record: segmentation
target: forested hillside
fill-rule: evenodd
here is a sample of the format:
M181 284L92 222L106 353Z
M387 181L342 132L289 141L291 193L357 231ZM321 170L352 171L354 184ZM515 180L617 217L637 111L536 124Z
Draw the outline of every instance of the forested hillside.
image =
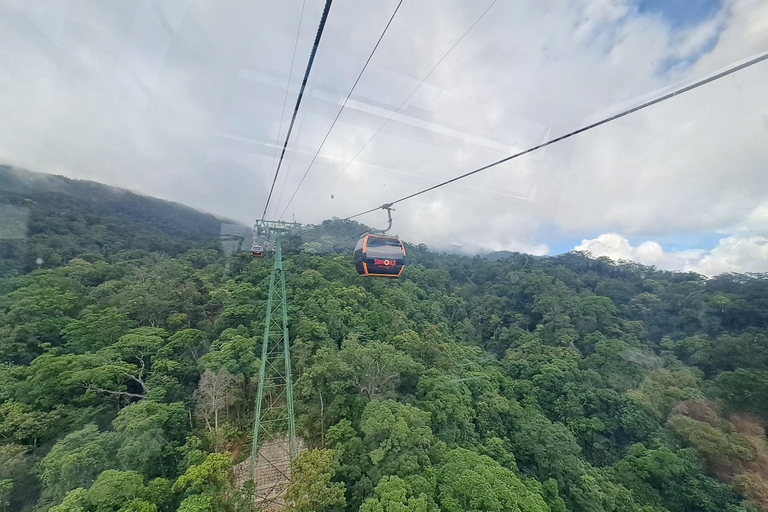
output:
M138 195L128 191L92 182L36 173L0 165L0 276L30 271L39 268L55 268L76 257L95 258L109 258L117 252L135 250L159 251L172 255L177 255L204 241L218 238L222 221L212 215L201 213L183 205Z
M294 511L378 511L671 512L768 510L768 450L763 424L768 417L768 281L765 276L726 275L711 279L573 254L539 260L517 254L495 261L432 253L424 246L408 245L409 266L400 280L357 278L348 251L336 253L362 226L337 221L321 236L293 242L285 254L298 433L309 448L296 459L288 497ZM162 218L109 207L114 198L90 200L29 188L0 194L0 205L29 208L26 237L2 240L5 276L0 284L0 510L117 512L250 511L249 489L238 489L228 469L249 457L270 259L252 260L247 253L225 257L219 247L215 219L168 205ZM133 196L133 205L150 200Z

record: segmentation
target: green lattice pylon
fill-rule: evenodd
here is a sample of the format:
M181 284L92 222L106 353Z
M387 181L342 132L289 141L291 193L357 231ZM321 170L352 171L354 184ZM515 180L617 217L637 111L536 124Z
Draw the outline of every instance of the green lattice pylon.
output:
M286 489L290 479L290 465L296 450L295 419L294 415L285 280L282 262L281 246L282 236L278 236L275 242L274 264L271 276L266 312L266 321L262 349L251 459L250 475L256 486L256 503L261 510L275 509L283 503Z

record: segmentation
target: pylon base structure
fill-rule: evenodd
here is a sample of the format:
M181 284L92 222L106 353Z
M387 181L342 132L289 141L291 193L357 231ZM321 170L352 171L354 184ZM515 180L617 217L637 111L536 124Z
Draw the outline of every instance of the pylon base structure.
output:
M276 229L270 225L271 231L277 231L274 246L275 252L266 311L266 321L262 348L251 459L250 476L255 485L255 506L260 510L282 510L285 505L285 495L290 479L290 464L296 452L296 440L291 373L291 365L285 278L282 262L281 243L284 237L293 234L294 226L286 224L285 229Z

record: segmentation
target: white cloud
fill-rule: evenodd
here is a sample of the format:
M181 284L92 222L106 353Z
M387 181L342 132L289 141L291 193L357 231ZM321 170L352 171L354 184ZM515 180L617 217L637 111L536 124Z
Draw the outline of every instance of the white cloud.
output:
M719 245L703 256L696 266L697 271L706 275L714 275L726 272L768 272L768 238L759 236L744 238L731 237L722 239Z
M727 21L728 17L726 10L721 10L716 15L691 29L677 35L676 45L676 49L672 51L672 58L684 59L699 52L705 45L709 44L712 40L720 35Z
M620 235L613 233L601 234L598 238L590 240L582 240L582 243L574 248L574 250L588 252L597 257L606 256L617 261L624 260L635 260L634 251L628 240Z
M759 235L768 235L768 202L765 202L755 207L746 217L735 226L734 231L744 237Z
M595 257L606 256L617 261L636 261L643 264L656 266L663 269L690 270L701 257L704 251L696 250L665 252L659 243L652 241L646 241L633 247L627 239L617 233L600 234L596 239L585 239L573 250L589 252Z
M624 236L613 233L599 235L596 239L586 239L573 250L589 252L594 257L606 256L617 261L633 261L667 270L675 270L692 271L711 276L729 272L743 273L748 272L768 272L768 238L761 236L754 236L743 238L735 236L723 238L716 247L710 250L665 251L656 241L645 241L634 248Z

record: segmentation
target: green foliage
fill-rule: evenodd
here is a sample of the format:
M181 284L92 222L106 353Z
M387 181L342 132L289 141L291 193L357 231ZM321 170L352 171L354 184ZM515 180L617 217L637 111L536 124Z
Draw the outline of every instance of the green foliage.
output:
M176 481L171 488L174 493L182 493L186 496L179 506L179 510L198 511L212 511L225 510L224 506L228 489L228 470L232 464L229 453L220 454L211 452L200 464L190 466Z
M176 512L210 512L213 506L214 500L213 496L205 495L196 494L186 497L182 502Z
M60 504L56 505L49 509L52 512L86 512L86 507L85 498L87 495L87 491L81 487L68 492Z
M737 418L745 412L768 418L768 278L727 274L713 279L571 254L539 259L512 253L497 261L433 253L424 246L408 246L409 266L400 280L357 279L346 252L334 253L365 227L347 221L328 224L285 246L297 430L310 449L295 460L290 496L297 510L365 511L510 510L677 512L699 510L742 511L741 495L760 507L767 487L756 468L763 466L762 431L739 431ZM28 213L27 239L0 249L0 433L0 507L7 510L102 511L238 511L250 508L249 494L229 482L229 468L249 454L270 263L239 254L225 259L215 242L221 226L215 218L93 184L55 178L32 179L0 167L1 204ZM723 403L713 417L692 406L706 397Z
M3 504L0 510L6 510L10 511L21 510L23 506L33 500L39 491L39 484L32 473L36 459L30 447L16 444L5 444L0 447L0 498Z
M141 500L134 499L129 502L118 510L118 512L157 512L158 508L155 504L151 503Z
M148 487L144 485L144 479L138 472L126 471L106 470L99 475L93 485L88 489L79 488L68 492L61 503L50 509L55 512L81 511L86 512L156 512L167 507L173 499L168 482L160 479L152 481Z
M512 437L513 451L519 464L530 469L537 477L543 480L554 478L561 482L568 483L576 481L581 473L584 463L581 458L581 450L572 433L562 423L553 423L542 414L532 408L528 408L519 418L517 428Z
M116 436L110 432L101 432L96 425L91 424L68 435L56 443L47 455L38 464L37 471L42 484L42 497L53 499L61 499L66 492L76 488L89 486L101 472L112 465L117 442Z
M31 407L25 404L16 402L12 399L0 405L0 436L11 441L26 444L37 445L40 440L46 440L51 437L53 433L60 428L64 415L60 408L56 408L49 412L36 411Z
M212 345L209 352L200 358L200 365L206 369L217 370L224 368L231 374L241 378L246 382L259 373L260 362L255 353L254 346L259 342L256 337L243 336L248 333L243 329L226 329Z
M184 474L179 477L173 485L173 491L176 492L186 491L192 493L207 494L215 494L223 489L227 481L227 471L231 464L229 454L223 454L211 453L202 463L189 467Z
M13 487L13 479L2 479L0 482L0 510L10 510Z
M87 299L82 293L82 287L58 275L57 278L35 282L10 292L0 299L0 356L7 361L17 363L29 363L34 356L42 353L47 346L57 346L63 343L62 332L79 310L87 304Z
M125 407L112 423L114 431L119 434L120 446L116 454L117 460L121 468L136 471L148 477L169 476L175 474L176 464L176 450L185 436L188 426L187 411L182 403L159 403L148 400L143 400Z
M100 474L88 491L84 501L92 508L99 512L104 512L118 510L126 503L138 498L144 491L144 479L139 473L131 471L125 472L113 470L107 470Z
M431 426L435 436L451 444L459 444L466 443L474 437L474 426L472 421L475 415L472 405L472 396L466 385L438 372L430 372L419 380L417 391L418 402L420 407L431 414Z
M344 506L346 502L344 484L337 482L331 483L335 471L339 465L336 454L331 450L311 450L300 454L293 461L291 465L291 480L286 493L286 500L290 505L289 509L298 512L321 512Z
M392 400L375 400L370 402L363 413L360 428L364 435L363 439L368 451L373 468L372 473L374 481L385 475L396 475L402 477L418 474L431 464L426 452L434 440L429 425L429 414L409 405L404 405Z
M217 238L220 232L221 221L212 216L169 202L142 196L96 183L25 171L0 165L0 203L14 205L24 208L30 213L25 246L21 252L4 253L0 262L0 275L31 271L39 267L52 268L79 256L98 259L113 257L121 252L146 253L159 250L173 256L183 253L193 244ZM35 263L38 258L42 260L42 264Z
M675 415L668 420L668 426L695 447L700 454L716 466L727 467L735 461L741 462L754 461L757 457L757 449L742 435L735 432L728 433L714 427L708 423L681 415Z
M627 395L644 406L659 418L665 418L677 402L704 397L701 391L701 380L696 371L689 368L681 368L671 371L664 369L650 371L642 383L637 389L629 391Z
M699 510L704 511L735 510L738 503L728 485L716 481L702 474L700 461L691 449L673 450L668 448L648 449L641 445L634 445L629 449L625 458L613 466L617 479L633 492L639 502L646 505L657 507L665 507L671 511Z
M749 368L742 368L732 372L728 371L720 373L714 381L712 391L714 395L722 399L727 404L737 409L751 412L768 418L768 371L756 370Z
M440 509L447 512L474 511L495 511L518 510L528 512L549 512L549 508L540 494L530 491L512 471L502 467L490 458L465 449L455 449L450 452L444 464L438 472L437 498Z
M360 509L360 512L426 512L429 510L428 505L428 499L426 495L422 493L419 497L408 496L408 486L404 480L396 476L390 476L382 478L374 490L376 496L367 500Z
M403 380L420 372L421 366L413 361L410 357L396 350L393 346L375 341L365 345L360 344L355 337L344 340L338 358L350 368L352 381L360 393L370 398L389 398L395 396L395 391Z
M66 341L67 350L78 353L93 352L115 343L121 336L125 334L135 325L125 313L119 312L117 308L111 307L99 312L84 312L79 319L69 322L63 330L63 336Z

